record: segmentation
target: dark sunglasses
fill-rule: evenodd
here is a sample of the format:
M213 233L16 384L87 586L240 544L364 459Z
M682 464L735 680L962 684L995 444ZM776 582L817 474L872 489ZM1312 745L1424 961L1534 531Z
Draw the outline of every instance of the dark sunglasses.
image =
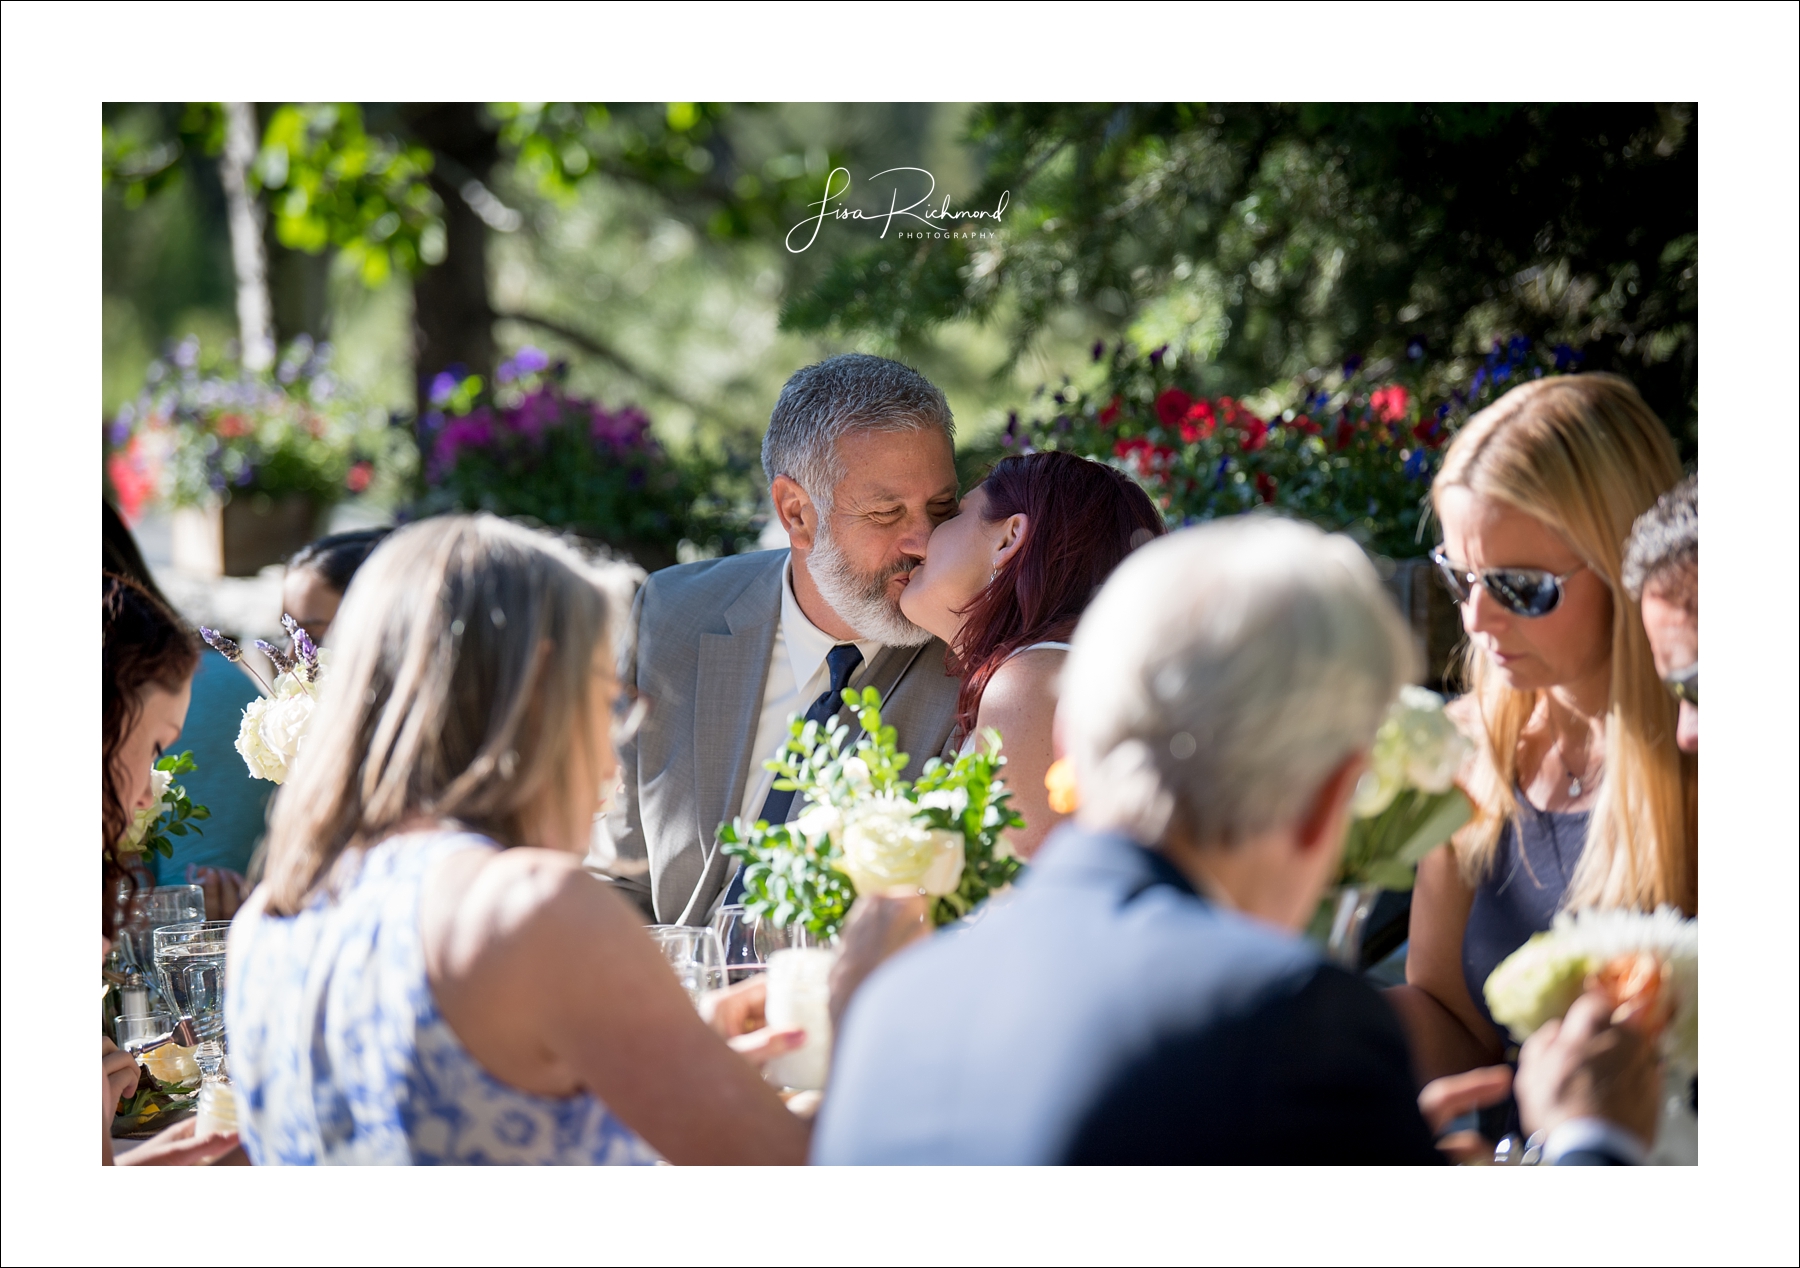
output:
M1697 662L1681 670L1676 671L1663 680L1670 693L1679 701L1698 707L1698 667Z
M1560 576L1546 570L1529 568L1493 568L1474 571L1452 563L1440 547L1431 552L1430 558L1459 604L1467 604L1478 583L1505 608L1516 615L1527 618L1543 617L1554 611L1562 601L1565 582L1585 568L1583 564Z

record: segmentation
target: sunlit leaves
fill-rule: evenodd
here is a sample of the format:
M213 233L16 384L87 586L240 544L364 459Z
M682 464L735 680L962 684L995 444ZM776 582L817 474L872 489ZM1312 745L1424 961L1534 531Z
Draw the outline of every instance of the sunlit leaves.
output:
M277 238L286 247L315 254L329 247L338 247L356 264L365 283L376 288L395 272L408 273L444 258L442 205L427 181L434 161L429 148L366 132L360 108L352 102L280 105L270 118L253 171L273 217Z

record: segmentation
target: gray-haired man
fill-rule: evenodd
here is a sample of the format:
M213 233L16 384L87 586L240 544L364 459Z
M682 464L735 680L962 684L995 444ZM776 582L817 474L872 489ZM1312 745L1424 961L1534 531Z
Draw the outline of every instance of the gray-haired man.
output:
M912 758L909 775L944 747L952 726L958 682L945 671L945 646L902 616L897 601L934 528L957 509L952 416L942 393L920 374L891 360L853 353L807 367L789 379L774 408L761 455L774 509L791 547L671 567L647 578L632 612L634 643L620 674L651 704L646 727L621 750L623 790L589 859L661 923L704 924L731 886L738 866L716 847L716 827L735 816L784 821L800 810L791 793L776 792L762 763L784 742L789 715L832 716L842 687L875 686L885 697L883 716Z
M1698 535L1697 478L1691 475L1659 498L1655 505L1638 518L1625 548L1623 579L1627 592L1639 600L1641 614L1658 672L1679 702L1677 745L1685 752L1698 753Z

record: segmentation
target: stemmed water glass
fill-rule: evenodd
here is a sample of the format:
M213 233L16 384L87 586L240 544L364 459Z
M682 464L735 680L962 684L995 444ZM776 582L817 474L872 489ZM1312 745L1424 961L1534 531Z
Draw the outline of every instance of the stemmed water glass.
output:
M727 984L724 952L719 936L712 928L680 925L653 925L648 931L694 1003L699 1008L709 993L724 989Z
M767 967L764 948L759 943L759 923L748 917L742 904L721 906L713 919L712 930L719 937L728 983L735 985L765 971Z
M235 1105L229 1079L225 1072L226 1038L224 1023L224 997L227 943L231 921L180 923L154 930L152 937L156 969L169 999L200 1041L194 1055L202 1074L196 1131L201 1136L216 1130L235 1130Z

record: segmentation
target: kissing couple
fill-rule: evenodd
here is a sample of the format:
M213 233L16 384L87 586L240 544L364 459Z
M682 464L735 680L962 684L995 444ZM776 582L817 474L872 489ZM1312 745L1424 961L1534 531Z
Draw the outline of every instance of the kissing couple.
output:
M717 827L735 817L784 823L801 809L762 764L784 744L791 714L824 722L837 716L843 688L876 687L913 779L930 757L953 755L989 726L1002 732L1009 788L1026 825L1007 840L1014 853L1028 858L1059 820L1044 783L1053 758L1054 685L1082 610L1125 555L1166 530L1145 491L1106 465L1061 452L1008 456L960 498L954 458L954 420L943 393L918 372L880 356L847 353L802 369L788 380L774 407L761 452L770 499L790 547L680 565L651 574L637 595L621 682L648 705L647 724L620 749L622 789L598 829L588 864L661 924L702 924L741 892L737 864L717 846Z

